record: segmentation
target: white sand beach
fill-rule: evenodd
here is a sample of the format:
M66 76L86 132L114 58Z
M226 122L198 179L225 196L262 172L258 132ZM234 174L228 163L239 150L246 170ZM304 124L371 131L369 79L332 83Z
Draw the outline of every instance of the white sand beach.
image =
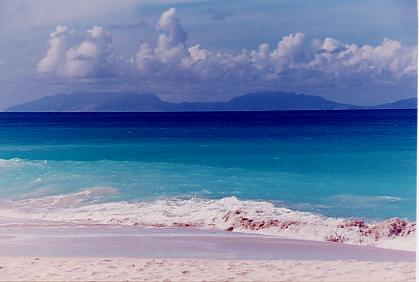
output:
M0 281L7 281L415 281L415 264L411 262L377 262L355 261L342 261L258 260L214 260L192 259L165 259L125 258L113 257L109 258L45 257L21 257L9 258L1 257L0 262Z
M56 225L42 226L37 222L33 225L11 225L0 227L0 281L415 281L415 253L410 251L394 250L381 248L349 245L338 243L285 239L266 236L225 232L212 232L188 228L147 228L94 225Z

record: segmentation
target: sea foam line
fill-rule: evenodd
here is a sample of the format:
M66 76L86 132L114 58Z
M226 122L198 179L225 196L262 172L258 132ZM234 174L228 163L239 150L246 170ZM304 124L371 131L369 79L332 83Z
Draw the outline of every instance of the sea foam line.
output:
M12 158L10 159L0 159L0 168L6 168L13 167L21 165L25 161L19 158Z
M416 229L416 224L399 218L390 219L382 222L370 223L357 219L347 219L327 217L307 212L302 212L276 206L269 202L240 200L235 197L228 197L214 200L197 198L187 199L163 199L147 202L128 202L124 201L114 202L100 202L100 198L116 192L114 188L100 187L76 193L18 200L0 200L0 216L4 218L47 220L56 222L92 224L112 224L149 227L174 227L211 229L279 236L289 238L332 242L371 246L380 246L397 249L414 249Z

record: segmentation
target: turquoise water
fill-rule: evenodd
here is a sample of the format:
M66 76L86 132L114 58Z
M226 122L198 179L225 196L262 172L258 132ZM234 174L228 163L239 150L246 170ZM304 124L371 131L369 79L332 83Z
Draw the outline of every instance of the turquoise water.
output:
M397 216L415 220L416 176L416 110L375 110L371 111L335 111L211 113L93 113L89 114L71 113L62 114L46 113L0 113L0 198L18 199L70 193L96 187L111 187L119 190L108 201L149 201L161 198L201 198L216 199L232 196L245 200L267 201L297 210L313 212L335 217L361 217L369 219L383 219Z

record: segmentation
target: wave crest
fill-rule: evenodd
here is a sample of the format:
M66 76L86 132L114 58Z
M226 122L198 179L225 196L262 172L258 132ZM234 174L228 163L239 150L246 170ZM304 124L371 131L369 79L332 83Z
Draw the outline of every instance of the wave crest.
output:
M416 224L402 219L396 218L376 223L368 223L362 220L354 219L331 218L307 212L302 212L275 206L271 203L259 201L245 201L232 197L213 200L197 198L187 199L163 199L147 202L102 202L98 200L107 195L116 193L116 189L105 187L98 187L77 193L20 200L2 200L0 210L0 216L4 218L33 219L67 223L100 224L112 224L151 227L189 227L205 229L216 229L230 231L263 234L290 238L374 246L383 246L402 249L413 249L416 231ZM408 240L412 242L407 247L390 245L387 241L395 239Z
M24 160L17 158L14 158L10 159L0 159L0 168L6 168L20 166L24 163Z

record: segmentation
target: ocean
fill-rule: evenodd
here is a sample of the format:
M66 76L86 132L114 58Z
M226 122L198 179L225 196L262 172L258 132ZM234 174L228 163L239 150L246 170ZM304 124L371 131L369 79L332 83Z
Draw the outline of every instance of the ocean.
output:
M396 217L412 221L416 220L416 110L360 110L353 111L220 112L196 113L0 113L0 217L25 218L44 220L163 226L191 226L211 228L225 227L216 222L227 221L226 216L231 212L251 214L255 217L274 219L285 215L302 218L342 220L358 218L373 223Z

